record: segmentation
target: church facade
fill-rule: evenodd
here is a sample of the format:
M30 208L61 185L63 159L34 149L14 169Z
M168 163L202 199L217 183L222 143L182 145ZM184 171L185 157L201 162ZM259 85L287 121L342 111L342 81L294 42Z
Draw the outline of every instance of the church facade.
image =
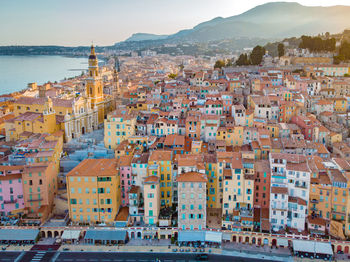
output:
M14 141L27 136L31 133L54 133L60 130L64 130L64 140L67 142L84 134L89 133L98 128L99 125L103 123L106 116L113 108L111 95L104 95L103 90L103 82L101 78L94 46L92 46L89 61L88 75L85 81L85 92L81 95L68 99L64 99L57 97L47 97L43 88L39 89L39 95L36 97L22 96L14 102L14 113L15 117L5 123L6 137L7 141Z

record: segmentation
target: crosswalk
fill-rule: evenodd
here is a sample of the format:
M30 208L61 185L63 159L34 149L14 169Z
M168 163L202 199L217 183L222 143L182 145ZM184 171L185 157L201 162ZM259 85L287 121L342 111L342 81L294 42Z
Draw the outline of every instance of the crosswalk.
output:
M42 260L46 253L46 251L38 251L31 260L31 261L36 262L38 262Z

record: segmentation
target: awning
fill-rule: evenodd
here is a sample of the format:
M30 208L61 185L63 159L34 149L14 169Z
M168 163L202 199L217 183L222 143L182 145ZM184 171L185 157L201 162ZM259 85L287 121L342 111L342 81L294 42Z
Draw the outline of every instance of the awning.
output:
M314 248L314 242L310 241L298 240L293 240L293 248L294 252L301 252L310 253L314 253L315 249Z
M205 240L205 231L179 231L178 238L178 242L190 242L199 241L204 242Z
M37 237L39 233L39 230L37 229L1 229L0 232L0 241L6 241L4 240L13 241L34 241Z
M78 240L80 236L80 232L82 231L79 230L64 230L64 231L61 237L62 240Z
M283 238L278 238L277 241L277 245L279 246L288 247L288 240Z
M205 235L205 240L206 242L210 242L221 243L222 241L222 234L221 232L217 232L207 231Z
M294 252L298 252L311 253L320 254L333 255L333 252L332 247L330 243L313 241L295 240L293 240L293 246Z
M232 241L231 240L231 238L232 234L228 233L223 233L222 238L224 240Z
M125 230L87 230L86 234L84 239L95 240L106 240L121 241L125 241L127 233L127 231Z
M333 254L333 252L332 247L330 243L322 242L316 242L315 245L315 253L320 254L334 255Z

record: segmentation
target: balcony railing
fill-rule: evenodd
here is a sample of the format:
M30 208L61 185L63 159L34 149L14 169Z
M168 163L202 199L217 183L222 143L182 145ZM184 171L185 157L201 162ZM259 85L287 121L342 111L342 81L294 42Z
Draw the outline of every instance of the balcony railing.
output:
M36 199L29 199L28 202L34 202L41 201L44 199L42 198L38 198Z
M14 199L10 200L4 200L4 204L13 204L17 203L17 199Z

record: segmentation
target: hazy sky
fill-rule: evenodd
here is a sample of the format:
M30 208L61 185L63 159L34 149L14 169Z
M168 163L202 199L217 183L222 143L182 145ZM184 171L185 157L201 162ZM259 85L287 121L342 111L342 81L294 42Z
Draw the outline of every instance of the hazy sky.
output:
M0 0L0 45L44 45L48 44L69 46L76 45L89 45L92 41L98 45L111 45L116 42L124 40L134 33L138 32L160 34L171 34L183 29L191 28L199 23L206 21L218 16L226 17L239 14L257 5L274 1L258 0ZM311 6L350 5L350 0L299 0L298 2L304 5Z

